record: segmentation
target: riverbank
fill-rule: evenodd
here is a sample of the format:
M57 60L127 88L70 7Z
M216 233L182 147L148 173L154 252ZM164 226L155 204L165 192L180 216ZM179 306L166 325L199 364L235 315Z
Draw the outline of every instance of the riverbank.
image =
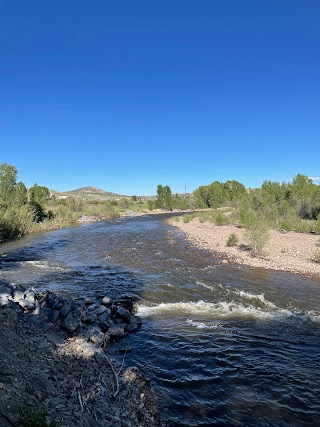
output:
M0 426L20 426L17 422L17 407L30 405L34 408L43 408L50 421L55 421L57 427L139 427L162 426L155 407L154 396L149 384L149 380L141 376L135 367L125 367L125 357L121 366L109 357L107 350L112 334L116 333L115 329L124 327L120 323L120 317L128 316L128 310L119 304L115 310L114 327L105 326L106 333L99 332L97 324L100 320L100 327L111 319L108 297L98 302L85 301L81 304L64 298L64 304L59 307L62 298L52 293L40 294L31 289L27 289L0 281L0 362L1 366L0 379ZM79 312L83 325L71 334L72 322L66 321L68 305L72 306L72 316L75 320L75 312ZM98 319L90 322L96 314ZM84 327L85 321L89 326Z
M198 219L194 219L188 223L185 223L181 220L170 220L170 225L175 226L186 234L189 240L197 246L211 251L215 253L223 254L229 262L251 266L282 271L286 271L308 275L320 275L320 264L313 261L314 254L320 250L316 245L319 240L319 236L294 232L283 232L275 230L269 230L269 239L265 247L263 256L259 257L253 257L248 249L249 241L246 239L245 230L234 225L230 225L218 226L210 222L201 223ZM237 246L229 247L225 244L231 234L235 234L238 238L238 242Z

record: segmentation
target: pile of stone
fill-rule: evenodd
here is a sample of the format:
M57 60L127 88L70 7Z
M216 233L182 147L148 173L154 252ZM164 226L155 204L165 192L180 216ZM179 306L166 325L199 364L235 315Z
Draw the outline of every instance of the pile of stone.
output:
M0 382L0 426L7 427L18 426L16 409L19 404L26 402L36 407L40 405L44 408L48 421L56 421L59 427L163 427L155 405L155 396L149 385L149 380L140 375L136 368L117 364L103 349L105 342L119 339L123 336L138 329L141 321L134 313L134 304L132 298L125 296L117 301L101 296L95 301L84 299L79 301L49 292L40 292L33 288L28 288L18 285L11 285L0 280L0 363L1 367Z
M9 306L20 309L27 313L34 315L39 316L52 324L57 325L71 336L75 335L84 337L89 341L98 345L104 345L109 341L115 341L123 337L129 333L136 332L141 324L141 320L139 316L134 315L134 307L133 298L129 296L125 296L114 302L110 297L106 296L101 297L95 301L88 298L81 300L74 300L68 297L50 292L51 291L40 292L32 287L26 288L21 285L7 284L2 284L2 291L0 295L0 307Z

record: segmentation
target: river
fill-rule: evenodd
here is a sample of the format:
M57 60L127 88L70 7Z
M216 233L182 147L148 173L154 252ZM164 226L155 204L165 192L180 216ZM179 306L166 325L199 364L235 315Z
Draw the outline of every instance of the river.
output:
M143 319L142 328L112 347L113 355L120 360L119 346L130 346L134 350L125 356L125 364L136 366L151 379L151 383L159 398L159 410L169 426L313 426L320 425L320 279L223 263L220 258L191 245L180 231L164 223L169 214L126 218L76 226L45 233L27 236L0 246L1 277L9 281L70 294L76 297L108 295L112 297L131 294L136 300L137 312Z

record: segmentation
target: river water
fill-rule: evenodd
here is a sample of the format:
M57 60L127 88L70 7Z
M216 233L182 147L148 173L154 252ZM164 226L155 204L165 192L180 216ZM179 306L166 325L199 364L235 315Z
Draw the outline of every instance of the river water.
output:
M126 365L134 365L151 378L151 383L159 398L159 406L161 413L170 426L320 426L320 279L222 263L220 258L190 245L181 232L165 223L166 215L150 215L142 217L126 218L72 227L42 234L32 235L0 246L2 277L11 282L25 284L82 297L107 295L117 297L123 294L132 295L137 299L137 312L143 319L143 325L138 333L130 335L112 348L115 357L121 359L117 347L126 345L134 349L125 358Z

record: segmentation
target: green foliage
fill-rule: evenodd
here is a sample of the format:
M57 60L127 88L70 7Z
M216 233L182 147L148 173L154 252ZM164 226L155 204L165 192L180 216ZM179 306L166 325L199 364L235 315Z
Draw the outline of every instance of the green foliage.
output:
M226 246L231 247L233 247L237 245L238 243L238 238L233 232L228 238L226 245Z
M189 223L192 218L193 220L192 215L187 215L189 214L185 215L182 217L182 221L185 223Z
M157 188L157 198L155 203L155 207L158 208L170 210L174 209L173 208L173 202L172 193L170 187L168 186L163 187L162 185L158 185Z
M43 208L40 203L37 202L33 200L29 202L29 204L30 210L33 216L33 220L38 223L43 221L47 216Z
M16 187L15 192L15 196L14 203L19 206L22 206L27 203L28 199L27 193L27 189L23 182L19 182Z
M48 188L43 186L39 186L36 182L33 187L30 188L28 192L29 196L29 201L33 203L43 204L43 203L47 202L50 198L50 192Z
M199 208L210 207L217 208L225 204L233 205L238 201L247 196L246 190L244 185L234 180L230 180L225 183L220 183L219 181L215 181L209 185L201 186L197 189L193 193L196 200Z
M215 211L213 217L214 221L215 225L216 225L220 226L225 225L229 223L228 218L224 215L222 211Z
M21 405L17 408L18 418L18 423L19 427L57 427L57 423L54 421L47 421L46 416L45 410L44 410L43 406L37 405L32 405L26 401Z
M147 205L148 203L148 208L151 212L154 208L154 202L152 200L148 200Z
M3 162L0 166L0 207L4 208L8 208L14 204L15 198L16 192L15 194L17 183L16 184L17 173L17 169L13 166Z
M246 228L246 235L249 241L251 249L251 254L254 256L259 256L263 254L263 250L268 240L269 236L269 225L267 221L259 215L255 214L251 214L247 221Z

